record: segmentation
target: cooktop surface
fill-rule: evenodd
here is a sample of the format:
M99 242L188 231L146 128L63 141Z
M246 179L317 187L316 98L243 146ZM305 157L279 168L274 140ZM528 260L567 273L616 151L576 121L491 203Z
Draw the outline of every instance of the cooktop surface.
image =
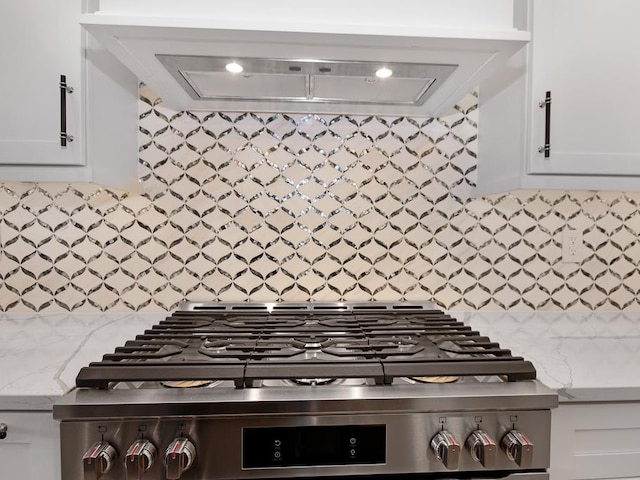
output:
M351 380L347 383L389 384L400 378L411 381L454 381L461 377L482 376L499 376L506 381L535 379L536 373L533 365L447 314L428 305L400 304L238 304L234 305L186 303L160 323L80 371L75 383L80 387L108 388L118 382L187 382L200 382L204 385L211 382L232 381L236 387L259 387L271 380L285 380L291 385L320 385Z

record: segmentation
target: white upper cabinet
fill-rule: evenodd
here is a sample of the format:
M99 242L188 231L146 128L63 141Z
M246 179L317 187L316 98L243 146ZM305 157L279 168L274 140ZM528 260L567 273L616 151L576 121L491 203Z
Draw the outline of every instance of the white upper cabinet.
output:
M3 72L0 76L0 90L2 97L2 115L0 119L0 165L53 165L80 166L85 164L82 107L83 94L82 63L82 30L78 22L81 11L80 0L28 1L3 1L0 19L0 63L3 67ZM69 91L63 92L60 86L61 75L65 76ZM66 146L62 145L61 133L64 129L70 137L66 141ZM61 107L67 113L63 123ZM62 106L60 96L64 93L65 98Z
M640 3L636 0L534 0L533 5L533 26L531 94L531 129L529 174L619 175L640 175L640 95L638 91L640 76L640 32L637 22L640 17ZM547 91L551 92L550 138L550 152L548 158L537 150L545 143L545 109L537 106L544 99Z
M139 191L137 179L137 79L82 29L78 19L96 2L92 0L31 0L25 2L4 0L0 9L0 63L3 69L0 78L1 113L0 122L0 181L89 181ZM62 102L61 78L64 74L69 90L65 89ZM65 130L69 136L64 146L61 141L61 133Z
M640 131L640 98L636 85L640 76L640 31L635 24L640 16L640 2L632 0L516 0L516 22L531 30L532 40L526 51L512 58L507 69L480 86L480 101L478 194L496 193L516 188L539 188L617 190L637 190L640 186L640 143L637 139ZM551 96L549 132L549 157L544 155L545 135L546 109L538 105L545 100L547 90Z

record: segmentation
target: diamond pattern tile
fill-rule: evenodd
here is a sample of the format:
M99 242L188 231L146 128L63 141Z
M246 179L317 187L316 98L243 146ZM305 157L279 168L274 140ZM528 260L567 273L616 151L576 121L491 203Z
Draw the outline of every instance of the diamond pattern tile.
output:
M140 175L144 196L88 184L0 183L0 311L116 310L171 310L184 300L237 301L434 301L446 309L564 310L640 310L640 194L632 192L550 191L521 190L484 198L468 198L476 177L479 101L473 92L442 118L424 118L262 113L178 112L167 109L153 91L142 84L139 103ZM584 235L583 261L572 264L562 263L562 231L567 228L579 229Z

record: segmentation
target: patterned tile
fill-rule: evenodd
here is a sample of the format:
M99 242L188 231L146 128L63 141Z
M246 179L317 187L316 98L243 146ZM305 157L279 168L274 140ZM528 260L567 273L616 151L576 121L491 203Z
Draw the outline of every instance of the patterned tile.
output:
M640 241L640 194L629 192L557 191L522 190L484 198L468 198L476 177L479 106L477 95L471 93L443 118L424 118L262 113L178 112L166 108L154 92L144 85L140 87L139 170L144 196L88 184L0 183L0 309L14 311L171 310L182 300L245 301L368 301L433 301L448 309L562 310L624 309L640 311ZM581 263L561 263L562 232L567 228L579 229L585 238Z

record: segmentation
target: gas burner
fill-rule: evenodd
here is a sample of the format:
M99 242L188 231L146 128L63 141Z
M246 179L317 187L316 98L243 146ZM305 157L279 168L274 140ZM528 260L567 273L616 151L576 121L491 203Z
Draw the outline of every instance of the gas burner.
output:
M320 350L329 346L333 344L336 341L331 337L324 336L326 337L296 337L290 339L291 345L301 349L310 350Z
M296 378L292 379L286 379L282 381L286 384L297 386L311 386L336 385L342 383L345 379L327 378Z
M222 383L222 381L202 380L185 380L179 381L163 381L159 383L166 388L200 388L207 387L209 388L214 387Z
M407 377L406 380L410 383L438 384L449 383L453 383L458 381L460 377L456 376L423 376L419 377Z
M419 345L418 341L410 338L392 337L375 337L373 336L367 339L342 339L332 342L321 350L325 353L340 357L347 357L376 358L380 359L392 356L409 356L418 354L424 350L424 346Z
M256 344L256 340L249 338L237 338L233 339L206 339L202 344L198 350L198 352L212 358L225 358L246 359L250 358L252 353L255 349Z
M253 332L261 330L271 331L292 328L298 328L305 325L305 318L271 318L267 320L264 318L246 317L224 321L223 324L228 327L235 329L247 329Z

